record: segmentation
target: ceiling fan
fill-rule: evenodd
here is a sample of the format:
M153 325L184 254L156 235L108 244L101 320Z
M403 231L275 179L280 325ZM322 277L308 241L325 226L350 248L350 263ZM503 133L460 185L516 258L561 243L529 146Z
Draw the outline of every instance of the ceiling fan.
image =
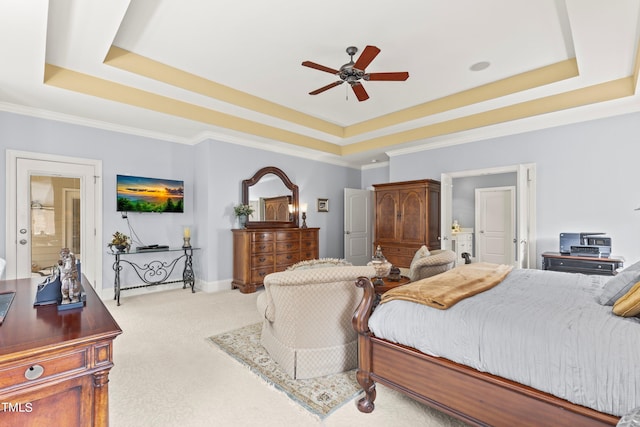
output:
M407 80L409 76L409 72L392 72L370 73L365 72L366 68L380 52L379 47L367 45L355 63L352 58L358 51L357 47L351 46L346 49L347 54L351 57L350 62L343 65L338 70L309 61L302 62L301 65L323 71L336 75L341 79L337 81L313 91L308 94L312 95L316 95L346 82L350 84L354 93L359 101L366 101L369 97L366 91L360 80L373 81L403 81Z

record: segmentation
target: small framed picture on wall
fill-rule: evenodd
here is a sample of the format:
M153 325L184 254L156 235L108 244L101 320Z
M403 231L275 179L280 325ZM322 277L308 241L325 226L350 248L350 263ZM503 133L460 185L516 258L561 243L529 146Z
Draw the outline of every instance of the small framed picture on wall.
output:
M317 200L317 211L320 212L329 212L329 200L326 198L320 198L318 199Z

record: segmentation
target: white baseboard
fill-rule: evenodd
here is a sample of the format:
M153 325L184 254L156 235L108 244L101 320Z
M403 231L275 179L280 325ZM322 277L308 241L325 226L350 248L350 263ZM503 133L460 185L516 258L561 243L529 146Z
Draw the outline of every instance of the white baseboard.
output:
M120 298L125 298L129 296L143 295L155 292L177 289L180 289L184 286L182 282L176 283L164 284L121 291ZM232 289L231 279L212 282L205 282L197 279L194 288L198 291L208 293L219 292ZM103 300L114 299L114 287L109 288L103 288L100 295Z

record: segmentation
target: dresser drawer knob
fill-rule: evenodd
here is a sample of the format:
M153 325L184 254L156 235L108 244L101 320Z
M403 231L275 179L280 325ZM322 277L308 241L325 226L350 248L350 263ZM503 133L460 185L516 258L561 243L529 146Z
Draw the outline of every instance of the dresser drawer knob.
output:
M37 365L33 365L26 369L25 374L24 374L26 379L29 380L34 380L40 377L44 373L44 369L41 365L35 364Z

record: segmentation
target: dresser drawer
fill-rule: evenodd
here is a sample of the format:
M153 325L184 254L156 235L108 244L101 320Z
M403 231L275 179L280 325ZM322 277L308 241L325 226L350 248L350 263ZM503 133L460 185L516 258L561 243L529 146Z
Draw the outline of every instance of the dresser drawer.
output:
M273 265L274 260L274 256L270 253L268 254L259 254L252 256L251 263L251 267L252 269L268 267Z
M256 232L252 233L251 238L252 242L269 242L274 240L274 233L272 232Z
M83 349L82 351L78 351L49 356L45 358L34 358L20 361L19 363L0 368L0 391L22 385L42 382L54 378L77 373L88 369L88 363L87 350Z
M261 242L253 242L251 245L251 253L257 254L260 253L272 253L273 251L274 245L273 241L265 241Z
M414 247L402 247L388 246L380 245L382 252L385 257L389 256L409 257L413 258L418 248Z
M318 258L317 251L318 250L309 250L305 251L302 251L300 255L300 261L310 260Z
M296 251L296 252L300 250L300 245L299 241L285 241L281 242L279 241L277 242L276 243L276 253L279 254L285 252L291 252Z
M301 231L300 233L300 237L302 241L308 240L317 241L318 235L318 234L317 230L313 230L309 231Z
M317 242L314 240L304 240L300 242L301 251L314 250L317 248Z
M294 264L300 261L300 254L297 252L290 252L292 253L288 253L278 254L276 257L276 264L280 267Z
M283 241L298 241L300 238L300 233L297 231L278 231L276 234L276 241L280 242Z
M275 271L273 267L273 266L269 267L268 267L256 269L251 270L251 283L260 283L260 285L263 281L265 276L274 272Z

